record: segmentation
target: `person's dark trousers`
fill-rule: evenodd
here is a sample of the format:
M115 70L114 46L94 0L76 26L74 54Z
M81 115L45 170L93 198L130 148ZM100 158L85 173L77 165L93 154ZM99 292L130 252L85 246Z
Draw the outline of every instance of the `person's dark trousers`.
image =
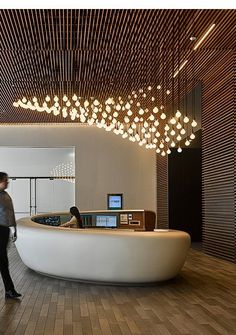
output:
M9 239L10 230L8 227L0 226L0 271L6 291L13 290L14 290L14 285L11 278L9 271L8 257L7 252L7 247Z

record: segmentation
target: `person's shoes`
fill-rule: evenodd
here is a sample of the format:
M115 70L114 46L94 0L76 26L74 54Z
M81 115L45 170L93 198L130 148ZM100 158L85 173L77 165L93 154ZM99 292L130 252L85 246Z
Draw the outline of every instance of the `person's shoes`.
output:
M6 291L5 294L5 298L9 298L13 299L18 298L22 296L19 292L18 294L15 290L8 290L10 291Z

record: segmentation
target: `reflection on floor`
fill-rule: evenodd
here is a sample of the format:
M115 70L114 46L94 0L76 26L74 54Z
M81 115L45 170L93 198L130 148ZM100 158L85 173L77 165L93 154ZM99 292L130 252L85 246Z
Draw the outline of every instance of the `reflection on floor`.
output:
M200 251L191 249L187 262L180 275L170 282L148 287L127 287L103 286L71 282L44 277L26 268L22 263L15 249L12 245L9 251L12 275L17 288L24 296L21 302L4 300L2 283L0 283L0 334L8 335L15 334L26 334L30 335L43 334L65 335L70 334L97 335L101 334L118 335L141 334L145 335L192 334L235 334L236 324L236 265L228 262L205 255Z

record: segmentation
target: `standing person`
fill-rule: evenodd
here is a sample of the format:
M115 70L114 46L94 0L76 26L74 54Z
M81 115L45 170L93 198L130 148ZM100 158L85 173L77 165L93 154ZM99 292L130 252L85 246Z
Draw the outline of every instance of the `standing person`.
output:
M8 176L5 172L0 172L0 270L5 289L5 298L17 298L21 296L21 294L17 293L15 289L9 272L9 268L7 250L8 240L9 242L10 228L8 227L14 227L13 242L15 242L17 238L17 234L16 223L15 217L14 210L11 198L5 190L8 186Z
M83 228L82 223L82 221L80 213L77 207L74 206L70 208L71 220L65 223L60 225L62 227L80 228Z

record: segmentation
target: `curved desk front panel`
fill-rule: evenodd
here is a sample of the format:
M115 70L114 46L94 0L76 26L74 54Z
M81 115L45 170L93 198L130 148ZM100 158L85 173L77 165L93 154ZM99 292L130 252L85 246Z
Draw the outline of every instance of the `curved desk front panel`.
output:
M166 231L154 232L98 229L72 229L43 225L37 223L28 218L18 219L18 238L16 245L23 262L30 268L44 274L68 279L118 283L148 283L166 280L175 277L179 272L184 264L185 260L190 244L190 238L188 234L180 231Z

